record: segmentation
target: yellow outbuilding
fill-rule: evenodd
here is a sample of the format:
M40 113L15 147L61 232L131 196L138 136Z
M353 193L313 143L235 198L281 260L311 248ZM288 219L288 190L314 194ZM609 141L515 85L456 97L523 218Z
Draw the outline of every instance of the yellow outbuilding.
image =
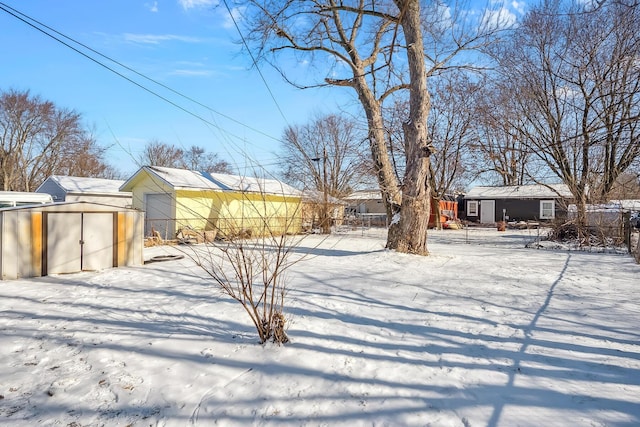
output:
M300 233L301 227L301 192L275 179L258 178L154 166L143 166L120 187L121 191L131 192L133 197L133 207L144 211L146 215L145 224L145 236L158 236L165 240L174 239L181 230L193 230L204 235L230 238L239 236L243 237Z

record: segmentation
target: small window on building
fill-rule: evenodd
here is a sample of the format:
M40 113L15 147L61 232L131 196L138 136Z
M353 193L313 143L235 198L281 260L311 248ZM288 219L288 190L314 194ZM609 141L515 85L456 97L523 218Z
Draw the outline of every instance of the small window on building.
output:
M540 203L540 219L551 219L555 218L555 201L553 200L542 200Z
M478 201L467 201L467 216L478 216Z

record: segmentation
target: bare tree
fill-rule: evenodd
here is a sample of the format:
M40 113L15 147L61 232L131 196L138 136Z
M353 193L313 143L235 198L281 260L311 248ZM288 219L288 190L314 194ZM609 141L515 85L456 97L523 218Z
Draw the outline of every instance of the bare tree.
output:
M432 107L428 122L428 129L435 151L431 158L430 171L432 186L432 201L437 204L431 209L435 212L436 226L440 227L439 201L457 189L462 189L471 178L473 157L471 151L477 138L473 124L475 117L471 100L479 89L479 84L472 82L467 74L458 69L443 75L435 76L431 78ZM389 139L389 151L397 173L403 169L404 149L399 121L393 118L405 116L409 107L406 102L397 101L387 115L386 123Z
M251 320L257 331L262 345L270 340L277 344L283 344L289 341L286 331L286 319L283 313L287 290L286 270L297 262L293 258L292 249L296 246L288 241L295 237L285 234L268 233L253 239L244 239L240 236L232 237L215 245L200 245L185 249L185 253L196 262L228 296L239 302Z
M296 83L285 70L293 57L289 53L302 55L316 64L322 64L325 76L322 82L316 81L313 85L325 85L349 88L354 91L367 119L368 135L374 168L391 223L387 239L387 247L403 252L427 255L427 233L431 194L430 157L435 150L428 134L427 121L431 102L426 79L437 71L452 65L454 59L463 52L483 45L499 26L487 18L473 28L467 27L459 9L448 8L440 3L432 3L423 8L420 0L361 1L355 5L334 0L274 1L242 1L250 32L247 38L257 46L257 56L276 66L289 81L301 87L308 86ZM402 93L408 94L409 112L403 119L403 136L406 159L402 181L397 180L388 151L383 116L383 103Z
M214 153L207 153L205 149L195 145L186 150L177 147L157 140L152 140L145 145L144 150L139 159L140 164L144 165L170 167L177 168L184 168L212 173L222 173L233 174L233 169L230 163L224 160L220 159L218 155Z
M263 344L270 340L278 344L283 344L289 341L286 331L286 320L284 310L287 291L287 270L303 258L304 254L296 253L295 248L303 236L296 234L300 225L299 204L296 200L275 202L273 197L285 199L289 191L280 186L282 193L279 197L276 182L268 183L262 178L248 178L247 185L252 191L243 192L240 202L242 214L238 220L229 218L208 220L207 226L215 230L219 237L216 242L209 241L202 245L186 245L182 247L183 252L194 260L224 293L240 303L254 325ZM228 202L235 204L237 200ZM228 205L222 209L229 209Z
M619 175L610 193L610 198L619 200L630 199L640 200L640 174L628 172Z
M366 140L353 119L337 115L331 114L323 116L318 115L307 124L288 127L284 133L281 146L287 160L283 165L283 175L288 182L301 188L314 191L323 198L319 204L317 200L315 206L320 205L320 226L324 235L332 232L329 211L329 197L340 198L352 192L354 187L367 172L366 156L363 152Z
M515 105L514 94L500 86L499 82L487 80L482 82L472 98L475 118L475 132L477 139L472 147L472 152L475 158L475 172L478 178L486 178L491 182L506 186L523 185L530 181L527 171L533 167L528 146L518 132L524 125L524 119Z
M181 168L183 164L184 151L181 149L172 145L156 140L151 140L145 146L143 152L140 156L139 160L140 164L144 165Z
M470 100L479 89L479 85L471 81L466 74L458 71L433 79L433 105L429 123L430 132L436 152L433 156L431 166L434 199L439 200L455 189L461 189L468 180L471 167L471 161L470 150L477 137L473 126L474 116Z
M317 115L304 125L289 126L284 132L281 147L285 161L281 168L286 181L300 188L312 189L322 193L325 189L324 181L326 181L326 191L328 195L339 198L351 193L355 188L369 172L366 151L366 133L361 131L354 120L344 116L332 114L322 116ZM325 162L327 172L325 177L324 170Z
M0 182L4 190L25 191L33 191L51 174L71 172L83 176L99 176L113 170L102 159L102 152L91 135L82 125L80 115L73 111L56 107L52 102L43 100L38 96L33 96L27 91L9 90L0 94Z
M122 179L122 174L111 165L106 162L105 157L108 149L99 145L93 137L88 134L85 138L77 139L72 140L66 143L62 151L59 163L55 168L52 173L58 175L104 178L109 179Z
M230 163L222 159L220 159L218 154L214 153L207 153L203 147L195 146L191 146L189 149L183 152L183 157L182 161L184 166L189 169L213 173L222 173L231 174L233 173L233 169Z
M519 128L519 136L527 143L532 154L542 161L556 177L568 186L574 197L577 207L576 226L583 237L586 227L585 204L606 200L619 176L627 170L640 156L640 144L638 139L640 104L640 68L637 63L640 55L640 8L628 6L622 3L605 1L597 4L596 9L589 3L564 4L560 2L547 2L531 11L500 56L503 77L512 89L511 95L517 102L518 111L526 121Z

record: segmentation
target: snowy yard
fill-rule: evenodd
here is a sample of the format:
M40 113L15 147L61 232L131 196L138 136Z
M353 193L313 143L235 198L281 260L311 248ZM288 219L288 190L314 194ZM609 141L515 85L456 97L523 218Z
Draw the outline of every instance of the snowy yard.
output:
M292 342L282 347L257 344L257 334L240 306L210 284L188 258L97 272L0 282L0 425L121 426L255 425L402 426L638 426L640 417L640 268L629 255L526 249L525 244L535 238L537 231L472 230L431 231L428 257L409 256L383 250L384 237L370 232L335 235L322 242L319 236L309 236L296 251L308 257L289 271L288 332ZM145 249L145 259L176 248L157 247Z

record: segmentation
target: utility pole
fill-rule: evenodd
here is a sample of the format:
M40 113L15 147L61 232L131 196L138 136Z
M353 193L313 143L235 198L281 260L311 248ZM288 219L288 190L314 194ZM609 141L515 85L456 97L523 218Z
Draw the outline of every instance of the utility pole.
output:
M330 234L331 230L331 222L329 216L328 202L327 165L327 154L326 147L323 147L323 158L322 156L323 164L322 181L323 203L321 214L320 224L322 232L322 234ZM319 157L315 158L309 159L313 161L319 163L320 159ZM318 166L318 176L320 173L318 164Z
M329 216L328 207L327 179L327 155L326 146L323 149L323 204L323 219L322 230L323 234L330 234L331 230L331 224Z

